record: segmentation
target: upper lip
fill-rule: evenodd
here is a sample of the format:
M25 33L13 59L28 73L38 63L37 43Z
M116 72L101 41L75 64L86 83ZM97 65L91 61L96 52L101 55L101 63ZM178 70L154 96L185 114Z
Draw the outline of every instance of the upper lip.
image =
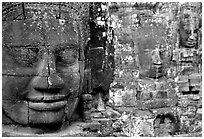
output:
M43 97L29 98L27 98L28 104L29 104L29 108L34 110L41 111L47 111L58 110L64 107L67 103L67 98L69 97L69 93L68 95L55 95Z

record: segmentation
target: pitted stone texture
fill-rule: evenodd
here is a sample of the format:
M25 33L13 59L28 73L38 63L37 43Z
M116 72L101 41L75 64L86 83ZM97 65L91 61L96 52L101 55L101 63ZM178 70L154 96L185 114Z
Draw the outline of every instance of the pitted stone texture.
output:
M3 114L2 120L3 122L2 123L6 125L7 124L12 124L14 123L19 124L19 122L24 125L28 125L29 121L29 115L28 106L28 102L24 101L12 100L3 100L2 103L3 111L2 116ZM12 119L12 122L7 120L7 118Z
M199 74L201 73L201 42L198 30L198 41L197 46L188 49L179 45L180 44L179 35L177 28L178 22L177 17L178 8L182 7L181 11L186 8L186 11L190 11L199 12L199 8L194 6L200 3L187 3L190 5L195 5L191 7L191 9L185 6L186 3L179 5L179 3L157 3L160 8L151 11L151 6L148 7L146 3L141 3L140 7L131 3L113 3L111 9L110 8L113 27L116 39L114 44L115 50L115 77L110 90L110 103L123 111L129 111L130 106L137 109L165 111L165 109L169 109L168 112L173 112L178 114L179 118L181 118L180 111L179 112L180 107L186 107L189 105L200 107L201 99L201 79ZM161 78L154 80L148 78L146 79L140 74L142 71L140 65L146 58L143 51L140 50L147 45L147 51L155 45L152 44L162 44L161 49L163 54L162 56L167 58L164 63L166 67L166 74L163 74L165 78ZM148 77L153 77L152 71L147 74L152 74ZM160 74L154 74L157 76Z

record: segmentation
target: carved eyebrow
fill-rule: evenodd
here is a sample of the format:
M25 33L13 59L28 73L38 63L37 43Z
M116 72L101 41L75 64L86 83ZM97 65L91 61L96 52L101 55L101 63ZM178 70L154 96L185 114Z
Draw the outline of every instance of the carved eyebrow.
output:
M62 43L64 44L60 44L56 45L57 49L56 47L57 51L59 49L68 48L79 49L80 47L80 45L75 43Z
M3 47L10 48L38 48L43 46L33 45L8 45L4 44Z
M149 52L151 50L147 48L142 49L146 52Z
M42 48L47 46L51 46L52 45L9 45L3 44L2 47L11 48ZM75 43L61 43L63 44L53 45L54 46L56 46L58 48L65 48L63 47L72 48L79 49L80 47L80 45Z

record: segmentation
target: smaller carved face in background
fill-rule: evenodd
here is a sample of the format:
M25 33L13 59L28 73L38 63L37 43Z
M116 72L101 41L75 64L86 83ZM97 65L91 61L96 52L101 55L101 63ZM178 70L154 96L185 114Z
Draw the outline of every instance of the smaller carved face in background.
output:
M189 117L194 117L196 114L197 109L196 106L188 106L187 108L187 112Z
M156 47L158 46L154 46L148 45L150 46L144 46L139 48L139 57L141 72L141 74L150 78L158 79L159 78L165 76L166 72L166 63L168 60L170 56L170 53L161 48Z
M198 39L198 31L197 18L195 16L188 14L184 14L183 17L180 22L179 31L180 41L180 45L183 47L191 48L196 47Z
M157 115L157 117L154 122L154 131L156 136L163 136L175 134L175 133L178 129L179 128L179 124L176 119L176 117L175 117L171 114L160 114L162 115Z
M166 28L163 26L159 24L157 26L152 23L146 22L148 23L146 23L135 31L134 34L133 33L135 39L134 40L138 51L139 67L140 75L143 76L150 78L157 79L166 75L166 72L168 64L167 64L170 60L171 53L170 52L167 48L166 41L166 37L165 31L166 33Z

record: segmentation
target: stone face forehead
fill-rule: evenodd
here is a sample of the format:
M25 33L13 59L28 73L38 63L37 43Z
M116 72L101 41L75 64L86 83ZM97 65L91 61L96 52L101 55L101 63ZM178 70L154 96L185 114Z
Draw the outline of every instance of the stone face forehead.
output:
M61 43L70 43L76 43L80 41L82 48L85 42L89 37L89 30L88 26L89 14L89 3L73 2L66 3L62 2L63 3L57 2L47 3L43 2L39 3L35 2L25 3L12 3L6 2L2 4L3 35L3 44L8 45L40 45L44 44L53 45L58 45Z
M83 2L22 2L24 3L16 2L3 2L2 5L2 19L5 20L16 20L29 18L29 12L32 11L37 11L39 14L50 13L50 17L51 15L55 18L60 19L69 19L70 17L74 20L83 20L89 17L89 9L90 3L86 2L85 3ZM67 16L68 14L68 18Z
M77 32L78 34L76 27L74 27L73 23L68 21L62 21L58 19L50 19L37 21L32 19L28 20L21 20L7 21L3 22L2 26L3 32L3 37L2 41L3 45L10 46L32 46L53 45L68 44L72 44L77 45L78 43L78 37Z

